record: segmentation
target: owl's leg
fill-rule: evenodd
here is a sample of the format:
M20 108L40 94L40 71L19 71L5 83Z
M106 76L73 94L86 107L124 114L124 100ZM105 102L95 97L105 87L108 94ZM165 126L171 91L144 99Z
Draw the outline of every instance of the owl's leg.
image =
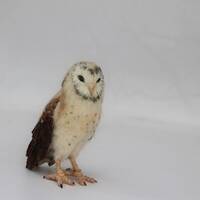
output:
M74 183L67 174L64 170L62 170L61 166L61 162L60 160L56 160L56 173L54 174L47 175L43 177L43 178L57 182L58 186L62 188L63 188L63 184L74 185Z
M84 175L78 165L74 157L75 156L70 156L69 159L72 165L71 176L75 177L76 182L81 185L84 186L88 185L87 184L87 182L90 183L97 183L97 182L94 178L90 178L90 177Z

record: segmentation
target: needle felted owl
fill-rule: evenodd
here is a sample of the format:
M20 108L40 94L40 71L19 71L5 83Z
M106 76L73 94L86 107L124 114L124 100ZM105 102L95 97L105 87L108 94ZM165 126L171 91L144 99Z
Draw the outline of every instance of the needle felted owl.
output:
M61 89L46 106L41 117L32 132L32 139L29 145L26 153L27 159L26 168L31 170L46 162L50 165L56 165L56 170L55 174L46 175L44 178L55 181L62 188L63 184L74 185L74 180L81 185L87 185L87 182L92 183L96 183L95 179L88 177L83 174L76 161L76 158L82 148L93 136L100 119L104 88L104 77L101 68L92 62L80 62L73 65L68 72L63 81ZM68 172L62 169L61 162L68 158L73 168Z

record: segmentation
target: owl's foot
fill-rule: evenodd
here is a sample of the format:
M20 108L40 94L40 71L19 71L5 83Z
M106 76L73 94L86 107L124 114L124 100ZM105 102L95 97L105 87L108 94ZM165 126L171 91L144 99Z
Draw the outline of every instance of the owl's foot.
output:
M82 186L86 186L88 182L89 183L97 183L97 181L93 178L86 176L82 174L81 170L71 170L70 176L74 177L76 182Z
M74 185L75 184L73 180L71 180L69 176L68 177L67 173L62 170L56 170L58 171L54 174L52 174L44 176L42 177L45 179L57 182L58 186L62 188L63 188L63 184L72 185Z

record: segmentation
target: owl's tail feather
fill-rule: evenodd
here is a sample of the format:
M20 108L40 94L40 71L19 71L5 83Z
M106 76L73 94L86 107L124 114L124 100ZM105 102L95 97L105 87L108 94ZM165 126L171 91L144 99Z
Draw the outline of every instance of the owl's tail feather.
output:
M33 133L31 142L30 143L27 150L26 155L27 157L26 168L31 170L38 167L40 165L45 162L51 162L52 164L52 159L50 155L49 154L49 149L51 142L52 138L53 126L53 120L50 116L46 116L46 117L39 121L32 132Z
M31 141L27 150L26 156L27 156L26 168L31 170L37 167L38 167L37 151L37 146L38 145L34 144L34 140L32 138L32 141Z

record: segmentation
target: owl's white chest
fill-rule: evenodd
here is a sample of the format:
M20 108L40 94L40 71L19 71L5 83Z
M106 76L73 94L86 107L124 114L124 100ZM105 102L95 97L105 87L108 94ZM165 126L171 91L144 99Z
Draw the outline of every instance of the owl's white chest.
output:
M74 156L76 156L84 145L94 134L99 121L101 110L101 106L98 104L93 103L89 104L88 102L84 103L84 102L77 104L77 102L74 102L68 105L67 105L60 115L56 121L55 119L55 128L54 132L53 141L54 153L55 159L63 159L68 157L69 155L74 154Z

